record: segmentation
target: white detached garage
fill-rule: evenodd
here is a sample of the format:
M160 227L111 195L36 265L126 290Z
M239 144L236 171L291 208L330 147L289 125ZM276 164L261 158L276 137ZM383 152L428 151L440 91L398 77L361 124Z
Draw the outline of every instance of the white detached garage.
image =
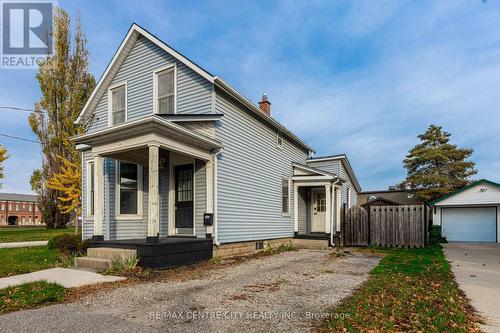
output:
M434 206L433 213L433 225L441 225L442 235L449 241L478 242L499 242L500 237L498 225L500 210L500 184L482 179L431 202L430 205Z

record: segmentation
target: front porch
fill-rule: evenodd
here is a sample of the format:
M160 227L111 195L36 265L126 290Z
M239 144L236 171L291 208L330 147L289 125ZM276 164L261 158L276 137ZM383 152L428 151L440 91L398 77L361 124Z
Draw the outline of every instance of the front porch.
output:
M294 230L296 239L321 240L328 240L332 246L340 230L341 180L337 175L333 174L314 168L305 165L294 163L293 189L294 193Z
M79 136L74 139L84 156L83 213L84 238L92 238L92 247L124 247L137 249L142 264L148 267L168 267L199 260L211 257L211 238L216 236L212 223L204 223L204 216L208 214L208 222L213 222L214 155L222 146L214 139L157 116L152 117L112 127L96 132Z
M212 239L207 239L192 237L169 237L165 238L160 238L157 242L153 243L146 241L146 239L133 239L119 240L97 241L92 240L90 248L109 248L128 249L135 250L139 259L139 266L146 268L167 268L180 266L194 263L212 258L213 250L213 243Z

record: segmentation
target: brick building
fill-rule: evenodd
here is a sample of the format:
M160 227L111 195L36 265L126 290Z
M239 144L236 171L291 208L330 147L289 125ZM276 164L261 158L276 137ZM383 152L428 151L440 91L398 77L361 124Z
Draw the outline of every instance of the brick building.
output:
M36 195L9 193L0 193L0 225L39 225L43 224L42 217L37 201L38 199Z

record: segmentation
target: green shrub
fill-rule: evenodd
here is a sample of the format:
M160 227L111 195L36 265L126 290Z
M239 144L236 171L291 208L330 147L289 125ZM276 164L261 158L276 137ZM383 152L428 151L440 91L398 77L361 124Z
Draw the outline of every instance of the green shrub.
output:
M53 250L57 250L64 254L70 254L79 252L80 248L82 247L81 243L82 243L80 236L76 235L66 234L61 234L50 239L47 245L49 249Z
M429 232L429 244L432 245L438 244L441 243L447 243L447 241L445 237L442 237L441 232L441 226L432 226L430 231Z
M77 251L82 254L86 254L88 247L89 249L90 243L90 239L85 239L87 240L80 240L79 244L78 245Z

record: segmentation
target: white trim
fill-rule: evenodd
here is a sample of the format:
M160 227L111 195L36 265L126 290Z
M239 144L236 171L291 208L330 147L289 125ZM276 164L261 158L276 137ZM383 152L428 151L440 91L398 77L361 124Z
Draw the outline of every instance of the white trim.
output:
M327 184L326 186L325 184L325 199L326 203L325 220L325 233L327 233L330 231L330 227L332 223L332 218L333 214L332 209L332 186L331 184Z
M177 114L177 99L178 95L177 88L177 63L172 63L174 64L169 64L153 70L153 114L159 114L158 111L158 74L164 71L168 70L173 69L174 81L174 113L172 114Z
M176 122L211 122L219 120L223 117L223 114L178 114L172 115L174 114L170 115L161 115L161 118L175 123Z
M214 82L218 87L241 103L245 106L252 112L260 118L268 123L273 127L280 131L293 140L297 144L306 150L310 154L315 151L313 148L305 143L294 134L270 116L260 110L259 107L245 97L221 78L217 76L214 77Z
M108 77L117 64L123 53L125 48L136 40L139 34L141 34L159 47L176 58L198 74L212 83L214 82L214 77L206 71L160 40L141 27L134 23L130 28L104 73L99 80L90 97L77 118L76 123L80 123L87 112L96 99L98 93Z
M94 208L94 212L95 210L95 206L94 203L91 203L90 197L91 189L91 176L94 177L93 171L92 173L91 170L91 164L94 165L94 161L89 159L86 163L86 214L86 218L89 219L93 219L95 214L91 214L90 203ZM96 183L94 178L94 198L95 196L95 187Z
M108 127L114 126L116 125L120 125L127 122L128 118L128 85L127 81L123 81L109 86L107 92L108 90ZM125 119L123 123L115 124L113 122L113 114L112 95L112 91L118 88L122 87L123 85L125 89L125 112L124 119Z
M338 179L338 175L316 168L309 166L304 165L294 162L292 162L292 166L296 168L301 169L305 171L311 172L315 173L319 175L333 177L337 177ZM307 176L305 175L299 175L302 176ZM312 176L308 176L306 177L310 177Z
M298 232L299 231L298 224L299 226L298 219L298 190L299 186L298 185L294 183L293 185L294 197L293 196L294 204L294 232Z
M297 181L330 181L338 178L333 176L328 176L324 175L326 176L294 176L293 175L292 180Z
M136 164L137 168L138 187L137 192L137 201L138 199L137 208L137 214L121 214L120 211L120 162L131 163L124 161L116 160L115 163L115 220L139 220L143 218L143 183L144 182L143 175L143 169L142 165ZM134 162L130 164L135 164Z
M291 187L292 183L291 182L291 178L287 176L283 176L281 180L281 211L282 217L290 217L291 215L291 202L292 204L291 197ZM288 198L287 196L288 201L287 208L288 208L287 212L283 212L283 181L286 180L288 184Z
M305 161L308 163L321 162L328 161L341 160L347 172L349 177L358 193L362 192L362 189L351 165L349 161L349 160L345 154L340 155L327 157L311 158L310 158Z

